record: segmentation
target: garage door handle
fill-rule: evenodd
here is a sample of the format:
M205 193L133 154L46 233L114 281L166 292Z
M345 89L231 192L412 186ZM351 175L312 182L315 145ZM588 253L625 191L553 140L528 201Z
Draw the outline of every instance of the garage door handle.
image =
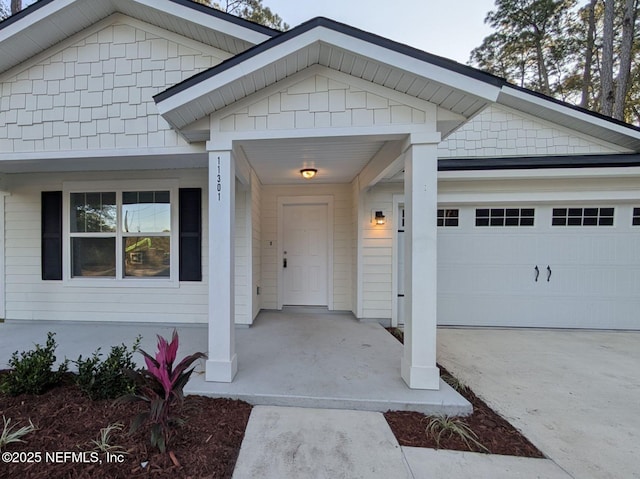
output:
M539 274L540 272L538 266L536 265L534 269L535 271L535 282L539 281L538 280Z
M547 282L549 282L552 274L552 271L549 265L547 267Z

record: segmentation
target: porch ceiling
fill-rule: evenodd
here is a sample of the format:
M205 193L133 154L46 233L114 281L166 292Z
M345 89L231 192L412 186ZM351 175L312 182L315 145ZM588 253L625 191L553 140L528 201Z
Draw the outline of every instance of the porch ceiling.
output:
M255 171L262 184L268 185L281 184L350 183L388 141L396 141L391 137L345 137L343 138L305 138L270 140L259 140L243 141L236 146L236 153L243 154ZM302 179L300 172L301 168L314 168L319 171L313 180Z

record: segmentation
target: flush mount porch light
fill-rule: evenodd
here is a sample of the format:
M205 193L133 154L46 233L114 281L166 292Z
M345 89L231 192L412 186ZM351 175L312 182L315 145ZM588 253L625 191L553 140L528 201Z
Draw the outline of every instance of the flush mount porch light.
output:
M305 179L310 179L314 178L317 172L317 169L311 168L305 168L300 170L301 176Z

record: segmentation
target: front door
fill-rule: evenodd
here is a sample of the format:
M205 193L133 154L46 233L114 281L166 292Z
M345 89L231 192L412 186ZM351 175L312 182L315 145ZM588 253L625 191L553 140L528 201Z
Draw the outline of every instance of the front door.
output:
M283 305L292 305L328 306L328 204L285 204L283 208L283 261L281 266L283 270Z

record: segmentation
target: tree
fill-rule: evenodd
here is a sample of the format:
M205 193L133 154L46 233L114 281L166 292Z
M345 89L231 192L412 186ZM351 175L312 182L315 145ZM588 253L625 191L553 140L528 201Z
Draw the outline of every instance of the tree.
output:
M640 72L640 41L638 23L639 0L496 0L496 10L488 13L486 20L495 30L470 54L472 63L511 82L629 122L640 122L640 86L636 80Z
M0 21L3 20L9 16L10 14L9 10L8 10L4 4L5 3L0 3Z
M270 27L278 30L285 31L290 28L288 24L284 22L278 14L274 13L267 7L262 4L262 0L225 0L220 3L209 0L193 0L195 2L210 6L214 8L240 17L244 19Z
M490 41L471 51L471 59L483 68L492 67L486 63L485 53L488 49L493 51L490 56L501 59L508 66L508 70L517 71L520 76L515 83L549 94L553 93L549 77L555 69L553 60L559 56L566 46L559 39L558 33L563 27L567 20L566 18L576 0L496 0L496 10L488 12L485 22L497 30L498 36L490 36L485 39Z

